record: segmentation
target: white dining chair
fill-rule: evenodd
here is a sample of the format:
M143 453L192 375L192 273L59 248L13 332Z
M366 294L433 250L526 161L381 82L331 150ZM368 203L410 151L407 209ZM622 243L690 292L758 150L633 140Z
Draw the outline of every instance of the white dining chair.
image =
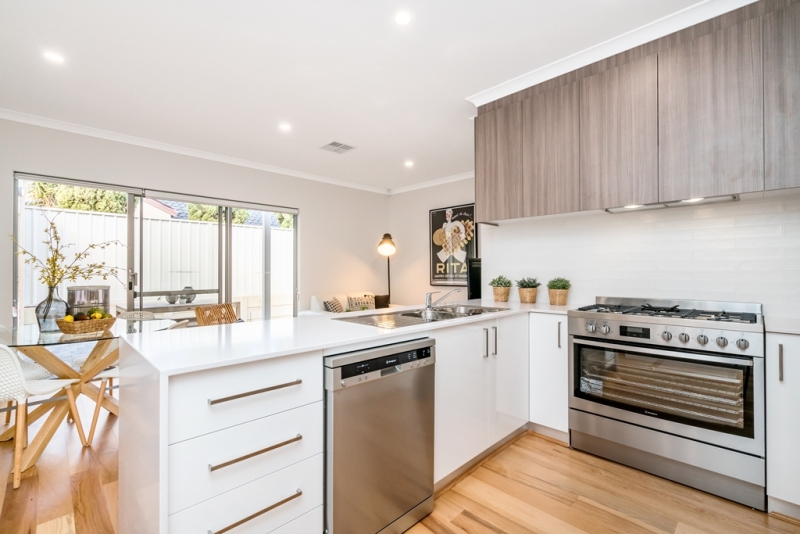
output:
M188 327L190 321L188 320L185 320L177 322L176 323L168 327L167 330L183 329L184 328Z
M67 395L70 413L76 424L82 445L86 446L86 441L75 401L75 396L71 386L80 381L76 379L30 380L26 379L19 359L13 350L4 345L0 345L0 401L16 401L14 466L13 479L13 489L19 488L21 479L21 464L23 449L27 441L27 402L30 397L53 394L63 389Z
M21 369L26 380L44 380L55 377L52 373L37 363L20 357L19 360ZM5 423L9 424L11 420L11 417L14 401L7 401L7 410L5 414ZM20 356L16 352L12 350L16 356Z

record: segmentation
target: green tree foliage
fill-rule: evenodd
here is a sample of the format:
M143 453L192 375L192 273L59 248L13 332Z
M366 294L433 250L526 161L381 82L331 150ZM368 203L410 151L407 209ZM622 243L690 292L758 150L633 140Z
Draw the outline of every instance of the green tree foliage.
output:
M293 214L276 213L276 217L281 227L282 228L289 229L293 228Z
M188 204L188 212L190 220L218 222L218 207L209 205ZM249 213L246 209L233 208L233 224L243 224L249 219Z
M127 194L108 190L78 187L65 185L40 182L34 182L29 188L28 199L30 204L44 207L96 212L122 214L127 213Z

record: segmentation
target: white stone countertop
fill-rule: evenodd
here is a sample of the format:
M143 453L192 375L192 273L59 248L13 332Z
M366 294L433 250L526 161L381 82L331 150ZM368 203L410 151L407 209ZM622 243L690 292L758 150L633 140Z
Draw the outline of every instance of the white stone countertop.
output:
M496 303L490 300L448 301L439 305L469 304L505 309L500 312L391 329L386 329L336 320L330 316L308 316L174 330L128 335L122 338L122 367L124 373L126 352L132 349L149 361L163 375L168 376L312 351L322 351L362 344L381 345L428 335L429 331L525 313L540 313L567 314L567 307L552 307L547 304ZM380 313L381 309L347 313L348 317ZM392 308L391 312L420 309L422 305Z
M764 321L765 329L767 333L776 333L800 335L800 319L765 316Z

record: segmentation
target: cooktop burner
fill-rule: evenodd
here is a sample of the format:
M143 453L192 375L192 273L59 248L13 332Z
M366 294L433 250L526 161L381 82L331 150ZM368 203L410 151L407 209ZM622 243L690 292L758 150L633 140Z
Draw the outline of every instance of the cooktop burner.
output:
M691 309L691 308L684 309L677 305L669 307L655 306L645 303L640 306L610 305L596 304L579 308L579 311L602 313L620 314L624 315L658 317L688 319L723 322L753 324L757 323L757 317L756 313L733 312Z

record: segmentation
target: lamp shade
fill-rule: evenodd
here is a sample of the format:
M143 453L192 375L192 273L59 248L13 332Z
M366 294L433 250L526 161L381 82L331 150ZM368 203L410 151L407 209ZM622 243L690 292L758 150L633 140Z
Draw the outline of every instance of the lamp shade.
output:
M386 233L383 237L378 246L378 252L382 255L389 256L393 255L396 251L396 247L394 243L390 234Z

